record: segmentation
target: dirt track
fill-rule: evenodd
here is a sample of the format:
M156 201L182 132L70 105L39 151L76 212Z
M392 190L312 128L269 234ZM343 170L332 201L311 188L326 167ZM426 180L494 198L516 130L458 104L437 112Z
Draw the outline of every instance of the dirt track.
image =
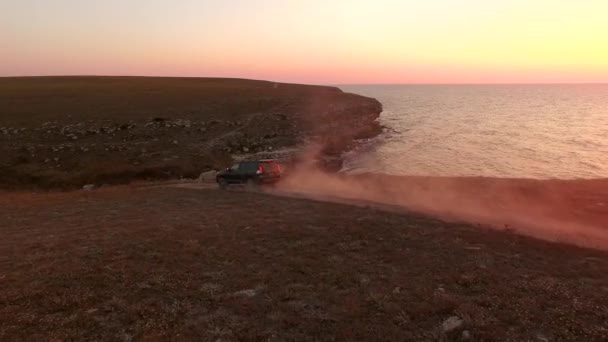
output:
M320 199L328 199L344 203L372 205L401 212L405 209L412 211L424 213L453 222L466 222L492 226L501 229L508 229L537 238L608 250L608 179L588 180L545 180L468 177L415 177L372 174L352 176L341 174L328 174L304 168L279 184L279 190L289 193L301 193Z
M44 194L16 193L0 195L0 227L3 237L0 243L0 340L63 340L67 339L118 340L167 337L203 340L436 340L440 339L459 340L466 329L473 340L558 340L603 341L608 337L608 253L521 237L513 234L374 209L236 191L195 190L171 187L136 187L132 186L66 193ZM462 325L447 333L440 327L450 316L464 319Z

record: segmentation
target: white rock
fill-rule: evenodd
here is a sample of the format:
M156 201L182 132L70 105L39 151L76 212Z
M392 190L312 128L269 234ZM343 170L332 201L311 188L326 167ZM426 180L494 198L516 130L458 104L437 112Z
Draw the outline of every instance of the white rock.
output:
M547 337L540 333L537 333L535 337L537 341L542 342L547 342L551 341Z
M198 180L200 182L207 181L211 181L216 179L217 172L213 170L212 171L202 172L199 177Z
M235 296L253 297L256 296L258 291L255 289L246 289L244 290L238 291L232 294Z
M89 184L85 185L81 188L84 190L85 190L89 191L94 189L95 187L95 185L93 184Z
M464 322L465 321L461 318L457 316L451 316L442 323L442 328L443 332L447 333L455 330L463 326Z

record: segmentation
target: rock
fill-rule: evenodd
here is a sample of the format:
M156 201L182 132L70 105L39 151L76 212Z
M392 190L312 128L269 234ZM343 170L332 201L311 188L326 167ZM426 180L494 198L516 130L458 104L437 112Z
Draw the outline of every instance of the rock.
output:
M95 185L93 184L89 184L85 185L81 188L84 190L85 190L89 191L94 189L95 187Z
M208 181L212 181L216 179L217 172L213 170L210 171L202 172L199 177L198 180L199 182Z
M464 320L461 318L457 316L451 316L442 323L442 329L444 333L448 333L458 329L464 325Z
M247 289L239 291L238 291L232 294L235 296L239 296L248 297L250 298L256 296L258 292L256 289Z
M537 333L535 336L536 341L543 342L548 342L550 341L549 338L548 338L542 334L541 333Z
M149 283L145 281L143 282L141 282L137 283L138 288L143 289L148 289L152 288L152 285Z
M244 152L249 152L249 148L247 147L243 147L242 150Z
M461 340L465 341L469 341L471 339L471 335L469 331L468 330L464 330L461 335Z
M176 140L174 140L173 143L174 145L178 145L179 142Z

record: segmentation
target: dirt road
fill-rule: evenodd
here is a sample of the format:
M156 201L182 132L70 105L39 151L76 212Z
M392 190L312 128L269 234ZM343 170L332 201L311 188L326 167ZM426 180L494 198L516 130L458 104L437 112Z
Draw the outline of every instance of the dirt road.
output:
M350 176L309 171L294 174L274 187L261 189L267 194L284 197L313 199L321 201L347 204L362 207L372 207L388 211L405 214L413 212L422 213L451 222L466 222L502 230L507 230L547 240L567 243L604 250L608 250L608 180L548 181L516 179L415 177L396 177L377 175ZM180 184L179 187L213 189L215 184Z
M608 180L545 180L466 177L422 177L390 176L374 174L352 176L340 174L328 174L312 170L297 171L279 185L277 189L286 194L295 193L314 198L358 205L371 205L402 212L406 210L428 214L452 222L465 222L509 230L550 241L557 241L608 250Z

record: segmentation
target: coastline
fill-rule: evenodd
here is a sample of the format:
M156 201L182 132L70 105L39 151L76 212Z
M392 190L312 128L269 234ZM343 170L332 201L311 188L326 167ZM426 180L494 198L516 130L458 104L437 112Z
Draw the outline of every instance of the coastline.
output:
M240 159L275 157L286 164L289 173L296 173L295 179L288 177L279 185L279 189L328 198L339 198L390 205L451 220L459 220L515 230L525 234L555 241L561 239L571 243L597 248L608 247L603 224L608 218L608 186L605 181L562 181L473 177L420 177L365 174L350 175L340 172L345 154L351 152L361 139L377 138L383 130L378 121L383 106L378 100L345 92L334 87L283 84L265 81L227 79L108 77L45 77L37 78L0 79L0 89L6 90L0 98L0 107L6 115L0 120L0 148L4 157L0 162L0 188L4 190L76 190L88 184L95 188L106 185L197 178L201 172L221 169Z

